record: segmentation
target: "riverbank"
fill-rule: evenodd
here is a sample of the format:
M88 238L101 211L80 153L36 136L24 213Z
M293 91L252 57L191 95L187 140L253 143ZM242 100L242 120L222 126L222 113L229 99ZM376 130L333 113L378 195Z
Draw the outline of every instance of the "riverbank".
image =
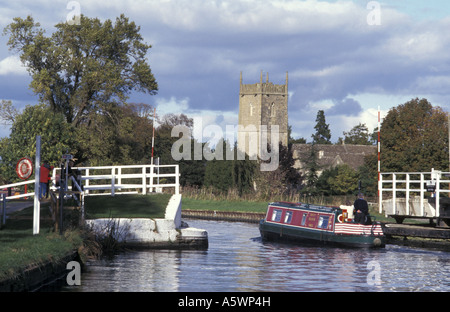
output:
M26 200L22 201L14 201L7 203L7 215L6 224L0 229L0 291L32 291L49 282L67 274L66 264L74 259L82 264L87 259L101 255L105 246L101 246L102 242L97 240L93 233L84 228L74 227L65 222L65 230L63 234L55 233L49 207L50 202L41 202L41 212L40 232L37 236L32 234L33 222L33 200ZM155 218L164 218L165 210L171 194L159 194L155 196L144 196L88 197L86 201L86 215L91 218L110 217L119 217L124 216L136 218L142 217Z
M0 231L0 290L5 291L5 287L15 291L23 291L28 290L33 287L31 279L25 277L33 274L35 268L53 267L55 269L69 257L83 249L83 238L81 232L76 230L66 231L63 236L54 232L51 218L47 204L43 204L41 208L41 226L40 233L36 235L32 235L32 222L33 208L31 207L16 211L9 214L5 224ZM30 280L30 283L23 281Z

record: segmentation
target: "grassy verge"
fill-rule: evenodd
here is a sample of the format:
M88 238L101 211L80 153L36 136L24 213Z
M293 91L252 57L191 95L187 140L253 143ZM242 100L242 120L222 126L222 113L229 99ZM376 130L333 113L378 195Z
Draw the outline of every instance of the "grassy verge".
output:
M182 210L200 210L221 211L244 212L266 212L268 202L256 202L240 201L218 200L202 200L182 197Z
M57 262L66 256L72 251L82 245L82 237L75 231L66 231L63 236L53 232L53 227L50 220L46 218L49 217L49 210L47 206L41 207L41 217L45 219L41 220L39 234L33 236L33 223L32 218L23 218L33 215L32 208L28 208L15 214L11 214L5 225L0 231L0 281L7 279L13 278L28 268L36 266L49 261Z
M137 195L118 195L113 197L107 196L99 196L85 197L86 219L105 218L118 218L122 217L133 218L164 218L166 206L171 196L170 194L157 194L145 196L136 194Z
M6 224L0 231L0 281L13 278L29 268L38 266L49 261L58 262L74 249L88 249L92 241L85 241L88 234L82 229L69 228L64 231L63 235L54 232L48 204L41 204L41 212L40 233L33 236L33 207L28 208L9 214ZM86 213L87 218L138 217L155 218L164 218L165 210L171 194L158 194L149 196L133 195L86 197L85 201ZM90 249L83 252L89 253Z
M200 210L219 211L242 212L266 212L267 208L268 202L262 201L241 201L233 200L235 201L225 200L217 200L197 199L182 197L182 210ZM378 213L378 211L376 207L371 206L369 211L370 215L375 217L376 221L383 221L396 222L391 218L387 218L383 215Z

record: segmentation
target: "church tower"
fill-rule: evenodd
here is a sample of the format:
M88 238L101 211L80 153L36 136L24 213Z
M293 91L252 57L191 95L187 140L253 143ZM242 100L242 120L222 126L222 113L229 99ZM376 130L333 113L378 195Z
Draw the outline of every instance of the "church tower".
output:
M265 82L263 82L263 74L261 70L260 82L253 84L243 84L242 79L242 71L240 75L239 108L238 126L238 147L241 151L245 151L248 155L252 156L254 150L250 147L257 143L251 140L257 140L258 151L260 151L261 131L267 131L268 142L270 142L272 126L278 125L279 134L278 141L287 147L288 141L288 74L286 71L286 84L278 85L271 83L267 72Z

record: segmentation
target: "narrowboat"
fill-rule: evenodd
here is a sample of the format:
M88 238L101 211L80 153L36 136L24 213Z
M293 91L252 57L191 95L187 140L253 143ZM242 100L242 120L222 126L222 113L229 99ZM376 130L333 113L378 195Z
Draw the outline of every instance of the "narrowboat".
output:
M338 207L320 206L298 203L279 202L269 203L265 218L260 221L259 228L263 240L277 240L306 243L352 247L385 247L386 240L380 222L374 222L370 225L364 225L355 223L349 219L347 211Z

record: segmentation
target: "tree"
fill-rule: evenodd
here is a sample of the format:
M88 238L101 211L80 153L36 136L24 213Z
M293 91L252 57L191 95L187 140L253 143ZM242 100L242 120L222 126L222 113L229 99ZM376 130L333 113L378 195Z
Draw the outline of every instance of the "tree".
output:
M364 194L368 196L373 196L377 195L378 187L378 182L377 159L377 154L370 154L364 157L364 165L358 168L359 176L361 183L361 189Z
M17 17L4 30L4 34L9 35L8 44L11 50L21 53L20 58L23 64L27 67L32 79L30 87L39 96L41 101L50 105L53 110L63 113L68 123L72 123L77 126L93 117L91 112L100 112L104 114L112 114L114 108L121 104L125 103L128 94L133 90L154 94L157 90L157 84L146 59L146 55L151 46L143 42L139 27L122 14L114 23L108 19L102 23L98 18L89 18L82 15L80 19L80 25L70 25L64 22L55 25L57 30L49 37L45 37L45 31L29 16L25 19Z
M345 195L353 193L358 189L359 173L346 164L343 164L324 170L318 180L316 184L317 191L325 195Z
M0 141L0 155L2 160L0 163L0 170L3 180L8 181L18 180L17 176L14 171L16 163L20 158L25 157L35 158L36 154L36 136L41 135L41 160L47 160L54 166L58 165L62 155L68 152L72 154L74 145L73 128L65 120L62 114L53 112L48 106L42 105L27 106L22 113L17 115L11 128L11 133L9 138L5 138Z
M19 116L19 111L14 107L11 100L1 100L0 107L0 120L3 120L5 124L13 124L15 119L18 114Z
M168 114L158 118L159 125L155 132L155 146L154 153L155 157L160 157L161 161L161 164L179 164L180 174L180 185L185 186L196 186L200 187L203 185L204 181L206 162L203 156L198 159L197 160L194 154L196 149L203 150L204 144L192 137L193 119L183 114L176 115L172 114ZM188 132L188 137L182 137L190 148L188 152L191 157L188 159L174 160L171 152L173 144L181 138L179 137L172 137L172 130L174 126L178 126L180 125L186 127L186 132Z
M350 194L358 189L358 180L359 176L358 173L345 163L344 165L340 165L336 167L335 174L334 176L329 176L327 180L329 186L332 192L333 193L339 195Z
M233 169L231 161L226 160L226 155L231 152L226 150L230 148L229 144L224 139L220 139L215 148L222 147L222 155L215 155L223 159L217 159L215 158L207 162L205 170L204 183L205 186L211 186L221 191L226 191L234 185L233 180ZM212 152L218 152L217 150Z
M315 145L316 144L311 144L310 150L309 154L305 155L305 157L303 161L306 165L306 178L305 176L306 184L306 188L303 190L306 192L313 192L315 191L315 187L318 180L318 172L320 168L319 167L316 150Z
M151 109L151 105L140 103L127 103L116 108L113 118L106 115L93 113L90 118L90 122L76 129L76 143L75 148L78 152L79 162L84 161L91 165L114 165L119 164L123 165L141 163L150 163L153 125Z
M359 124L355 126L348 132L343 131L344 137L344 143L347 144L369 145L371 145L369 132L367 126L364 124L359 123Z
M446 113L439 107L434 107L425 99L420 100L417 98L391 109L383 120L381 127L381 171L414 172L426 172L434 168L438 170L448 170L448 122Z
M291 134L292 134L292 126L290 125L288 125L288 144L304 144L306 143L306 139L303 138L303 137L296 139L293 138Z
M302 183L302 177L299 171L295 167L294 169L295 161L293 155L292 144L290 144L286 147L280 143L279 146L279 169L281 170L283 179L282 180L285 186L291 189L297 189Z
M295 162L293 157L292 144L287 147L280 142L279 141L278 151L279 149L279 164L276 170L268 171L261 171L257 172L256 179L257 189L263 193L267 197L269 197L284 194L289 194L292 190L296 191L303 181L301 175L293 166ZM268 145L266 150L270 151L270 145Z
M235 142L233 153L234 153L234 158L232 164L232 177L234 186L238 191L241 197L243 193L248 192L253 189L253 185L255 177L255 173L257 166L257 160L250 160L248 154L245 155L245 159L239 160L237 157L238 152L237 146L237 142Z
M314 127L316 131L312 136L313 142L313 144L331 144L331 133L329 127L329 126L326 122L324 112L323 110L319 110L317 114L316 121L316 126Z

